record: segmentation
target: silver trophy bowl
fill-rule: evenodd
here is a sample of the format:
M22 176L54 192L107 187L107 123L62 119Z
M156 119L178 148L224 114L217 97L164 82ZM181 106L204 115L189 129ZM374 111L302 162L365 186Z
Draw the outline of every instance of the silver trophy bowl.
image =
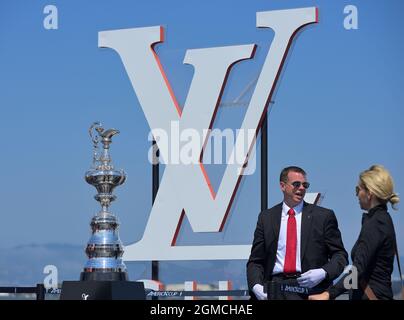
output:
M85 175L86 182L95 187L98 193L93 197L101 204L101 210L92 219L90 224L92 233L85 250L88 260L80 277L81 281L92 280L107 281L128 280L126 267L122 260L123 250L123 246L118 234L119 222L117 218L113 213L109 212L110 203L115 200L116 196L112 194L114 189L125 182L126 176L125 171L114 169L109 151L112 137L120 132L114 129L105 130L100 123L96 122L89 129L90 137L92 138L94 151L93 158L93 166ZM99 144L102 143L102 151L99 155Z

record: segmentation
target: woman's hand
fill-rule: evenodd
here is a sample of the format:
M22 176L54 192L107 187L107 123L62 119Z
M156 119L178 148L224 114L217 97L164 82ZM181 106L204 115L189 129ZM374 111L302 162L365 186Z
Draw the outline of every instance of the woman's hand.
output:
M311 300L328 300L330 299L329 292L325 291L320 294L310 295L308 299Z

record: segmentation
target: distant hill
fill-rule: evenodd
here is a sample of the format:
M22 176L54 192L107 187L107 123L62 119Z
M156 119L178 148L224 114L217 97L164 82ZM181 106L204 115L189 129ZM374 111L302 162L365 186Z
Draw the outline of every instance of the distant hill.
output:
M43 272L45 265L55 265L58 270L58 279L78 280L82 268L86 260L83 246L67 244L52 244L32 244L19 246L11 248L0 248L1 257L0 262L0 286L31 286L37 283L42 283L46 275Z

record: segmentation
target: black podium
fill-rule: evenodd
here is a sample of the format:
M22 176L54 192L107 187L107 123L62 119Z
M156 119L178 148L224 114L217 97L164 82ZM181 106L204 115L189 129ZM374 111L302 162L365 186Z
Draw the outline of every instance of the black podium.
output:
M63 281L60 299L63 300L145 300L145 291L143 282L123 281Z

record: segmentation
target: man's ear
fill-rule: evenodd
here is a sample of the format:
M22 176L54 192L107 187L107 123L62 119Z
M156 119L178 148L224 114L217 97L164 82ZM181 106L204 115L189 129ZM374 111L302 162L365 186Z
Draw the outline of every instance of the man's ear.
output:
M280 189L283 191L285 191L286 184L282 181L280 183Z

